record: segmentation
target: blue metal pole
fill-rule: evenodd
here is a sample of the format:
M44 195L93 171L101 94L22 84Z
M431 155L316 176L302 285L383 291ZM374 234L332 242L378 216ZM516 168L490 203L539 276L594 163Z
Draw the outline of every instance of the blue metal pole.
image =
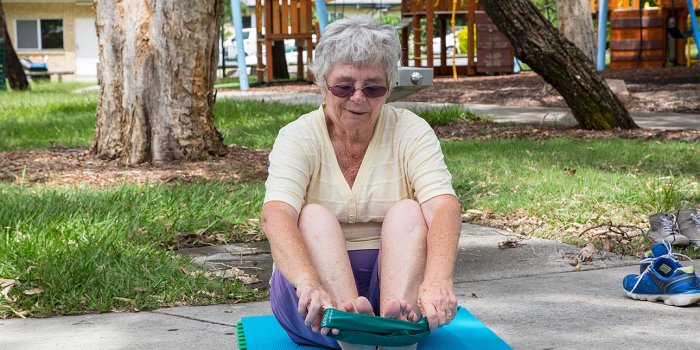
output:
M597 63L597 70L602 72L605 68L605 55L606 51L607 31L607 20L608 0L599 0L598 23L598 40Z
M319 28L321 33L324 31L328 24L328 15L325 0L315 0L316 9L316 13L319 23L320 28Z
M249 85L246 62L245 61L244 41L242 29L242 15L240 5L241 7L241 0L231 0L232 18L235 30L235 36L237 51L237 63L239 75L240 90L249 90Z
M689 11L692 28L696 46L698 48L699 56L700 58L700 33L698 28L698 24L692 0L686 0L688 9Z

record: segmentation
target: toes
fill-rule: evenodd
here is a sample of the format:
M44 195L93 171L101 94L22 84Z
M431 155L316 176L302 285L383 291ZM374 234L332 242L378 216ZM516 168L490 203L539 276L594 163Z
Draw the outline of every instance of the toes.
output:
M373 309L371 304L367 298L365 297L358 297L356 301L356 305L357 311L358 313L363 314L374 315Z
M396 299L391 299L387 304L384 309L383 313L383 317L396 319L400 319L402 311L402 306L400 301Z
M356 312L355 309L355 307L352 302L348 301L343 306L342 311L349 312Z
M383 317L391 318L401 320L406 320L412 322L416 322L420 320L416 312L414 311L412 306L404 300L392 299L387 304L383 312Z
M403 310L403 315L405 315L405 319L411 322L418 322L419 318L415 311L414 311L412 305L406 302L406 306Z

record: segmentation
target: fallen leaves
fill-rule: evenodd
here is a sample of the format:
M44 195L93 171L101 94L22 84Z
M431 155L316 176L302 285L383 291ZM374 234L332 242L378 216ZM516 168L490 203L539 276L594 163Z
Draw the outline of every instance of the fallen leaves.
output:
M215 221L206 227L198 229L192 233L185 233L177 235L171 240L165 244L168 250L172 250L204 246L209 246L227 244L231 242L240 242L247 243L261 241L263 236L260 226L260 219L251 218L242 223L233 223L220 219Z
M113 297L114 300L116 300L129 303L133 303L134 301L135 300L123 297Z
M528 237L524 235L508 235L505 240L498 243L498 248L501 249L516 248L520 246L521 246L521 242L525 239L528 239Z
M31 186L46 185L65 185L82 184L101 187L114 187L124 183L149 184L180 182L190 182L204 180L217 180L235 182L255 180L266 177L269 150L259 149L234 145L229 145L225 156L204 161L167 164L155 164L135 166L128 166L115 161L102 160L90 154L87 148L63 148L57 147L46 149L0 152L0 180L21 183Z
M257 275L248 274L242 269L235 267L224 265L224 268L217 268L204 272L200 270L193 271L189 271L183 267L180 267L180 271L185 275L192 276L202 275L209 279L220 279L235 280L247 285L258 283L261 282Z
M14 303L17 299L11 296L10 293L13 287L16 286L16 280L12 279L0 278L0 289L1 287L0 294L8 303ZM27 311L14 309L12 306L6 305L0 305L0 308L3 308L9 310L16 316L24 319L29 312Z
M589 243L583 248L582 248L578 256L581 261L591 261L592 256L598 251L593 244L594 243Z
M44 292L45 291L41 288L32 288L28 290L24 290L23 293L24 294L29 296L39 294Z
M489 207L483 210L471 209L466 210L461 216L462 222L469 222L477 220L486 220L494 218L494 213Z
M28 313L28 311L21 310L21 311L16 310L10 306L6 305L0 305L0 308L4 308L9 310L18 317L24 319L28 318L26 316Z
M511 139L524 138L539 141L557 137L564 137L584 140L621 138L626 139L655 140L680 140L692 142L700 140L700 130L667 130L642 128L631 130L617 130L601 131L585 130L574 127L519 123L500 123L484 121L459 120L444 126L436 126L434 129L439 138L450 140L478 140L501 139ZM564 172L571 177L576 173L576 169L565 167Z
M236 267L229 267L231 268L218 269L207 272L205 276L209 278L218 278L236 280L242 283L247 285L254 284L260 282L260 280L257 275L252 275L246 274L243 270Z
M593 263L594 259L606 259L606 251L601 250L597 249L593 243L589 242L579 251L575 253L566 253L560 249L559 254L562 259L567 259L569 264L577 271L581 269L582 265L589 265Z
M2 288L0 291L0 295L2 295L5 300L10 303L13 303L16 299L10 296L9 294L16 281L13 279L0 279L0 288Z

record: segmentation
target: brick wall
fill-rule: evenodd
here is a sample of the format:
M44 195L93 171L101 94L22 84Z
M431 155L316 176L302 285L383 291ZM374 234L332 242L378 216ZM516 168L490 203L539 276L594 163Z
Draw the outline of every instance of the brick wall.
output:
M91 4L77 4L72 2L58 3L15 3L3 1L3 5L10 38L13 40L13 44L16 48L15 23L17 19L63 19L63 49L39 50L17 50L18 57L28 57L33 60L41 62L44 56L48 57L47 65L50 71L75 71L76 48L75 37L75 18L95 18L94 10ZM65 75L66 80L70 80L75 77L71 75Z

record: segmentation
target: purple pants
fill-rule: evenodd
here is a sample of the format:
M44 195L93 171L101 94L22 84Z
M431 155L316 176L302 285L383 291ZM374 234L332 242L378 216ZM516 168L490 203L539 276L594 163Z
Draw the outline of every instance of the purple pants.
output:
M304 316L297 311L298 301L296 290L276 268L270 280L270 296L273 313L280 325L285 329L292 341L298 344L340 349L338 343L333 339L312 331L310 326L306 326L304 322ZM368 298L376 313L379 309L379 297L378 250L371 249L363 250L348 251L351 265L359 296L364 296Z

